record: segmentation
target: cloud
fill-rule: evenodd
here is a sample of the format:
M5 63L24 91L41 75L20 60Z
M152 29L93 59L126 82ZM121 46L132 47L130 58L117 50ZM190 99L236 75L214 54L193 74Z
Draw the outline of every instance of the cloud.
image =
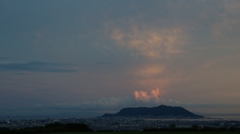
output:
M235 39L235 36L233 35L238 35L239 31L238 30L240 29L239 22L240 24L240 19L225 19L213 25L213 31L212 36L216 38L220 38L219 37L227 39Z
M69 66L69 64L61 63L56 63L40 62L28 62L24 63L0 63L0 71L21 71L38 72L57 72L55 73L62 72L75 72L78 70L66 69L64 68L67 66Z
M184 36L184 29L182 28L166 28L162 29L144 28L141 29L135 26L129 29L131 30L128 32L118 29L113 30L111 36L117 43L118 44L127 47L127 48L136 50L140 52L140 54L153 59L165 58L172 54L182 53L183 51L181 48L184 44L186 41L186 36Z
M225 11L234 15L238 15L240 12L240 8L239 10L240 6L240 2L237 0L229 0L227 1L223 1L224 5L224 8L227 10Z
M152 62L144 62L140 64L133 66L127 70L127 74L131 76L129 77L132 78L132 83L136 83L134 84L143 90L144 89L149 89L147 90L153 89L156 87L160 88L161 90L165 90L169 87L167 86L174 83L179 83L187 80L185 75L184 77L180 69L176 70L173 70L166 62L164 65L164 62L160 63L154 61L154 63Z
M134 102L132 98L130 97L110 97L108 98L103 98L89 102L85 102L81 103L82 106L89 109L115 109L120 107L129 106L133 106L134 104Z
M153 90L148 94L147 92L141 91L135 91L133 95L134 96L116 97L106 97L90 101L85 101L77 103L55 103L55 102L48 105L49 104L35 104L34 106L26 107L15 107L15 111L17 109L39 110L115 110L117 109L118 110L122 108L128 107L147 106L156 106L160 105L163 100L159 97L164 93L158 88L157 88ZM13 108L8 108L11 109Z
M159 102L162 100L159 98L161 94L163 94L163 92L161 92L159 88L157 88L153 90L152 89L149 95L147 92L143 91L136 91L134 92L134 96L136 101L149 102L153 102L151 101L155 102Z
M147 65L139 69L134 70L136 71L131 71L131 74L133 74L140 77L155 77L160 75L164 73L162 72L164 72L166 67L162 65Z
M31 107L32 110L46 109L57 110L110 110L119 109L125 107L131 107L136 106L136 104L135 100L131 97L110 97L106 98L102 98L95 100L91 101L87 101L78 103L54 103L54 105L51 105L37 104Z
M184 103L180 103L180 102L169 99L170 100L162 100L162 102L153 104L151 103L131 103L131 105L127 104L117 107L110 107L112 106L106 107L87 107L86 105L82 105L81 103L72 104L64 103L60 103L53 105L48 105L48 106L41 104L37 104L33 106L27 107L18 107L0 108L0 114L3 116L10 116L12 117L17 116L21 116L25 118L29 116L37 116L37 117L41 116L46 119L46 116L55 117L55 116L62 117L92 117L101 116L105 113L117 113L120 109L128 107L154 107L158 106L162 104L172 106L180 106L186 108L191 111L197 111L203 113L239 113L240 107L239 105L225 104L202 104ZM232 109L236 112L232 112L228 110Z
M217 41L224 42L225 45L227 40L228 43L228 47L229 45L230 47L234 45L235 47L235 43L233 42L239 42L239 38L238 38L240 27L240 18L238 17L240 13L240 2L237 0L230 0L226 1L222 1L222 5L223 5L222 9L224 9L224 12L219 13L218 16L218 20L217 22L212 24L212 32L211 34L213 39L214 39ZM229 43L230 41L231 43L231 44Z
M0 113L3 115L28 115L29 113L38 115L51 114L55 115L57 113L62 116L64 114L68 116L72 116L72 112L77 113L76 115L84 116L80 114L84 114L89 117L88 112L92 112L96 115L90 115L93 116L100 116L107 112L112 111L114 113L118 112L120 109L128 107L153 107L161 105L177 106L181 106L185 108L196 109L201 109L196 111L201 111L202 108L231 108L240 109L239 105L227 104L210 104L190 103L182 102L172 99L164 99L162 95L165 93L158 88L154 88L156 89L149 91L151 92L140 91L136 91L134 92L132 97L115 97L101 98L96 100L76 103L54 103L49 105L43 104L36 104L32 106L24 107L25 106L17 107L0 108ZM214 112L219 113L219 110Z

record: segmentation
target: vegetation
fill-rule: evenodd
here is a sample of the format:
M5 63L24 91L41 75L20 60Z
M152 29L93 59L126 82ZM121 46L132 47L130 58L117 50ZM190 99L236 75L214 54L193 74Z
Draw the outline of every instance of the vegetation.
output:
M97 134L95 133L100 134L239 134L235 132L158 132L160 133L156 132L89 132L91 133L87 132L61 132L59 133L46 133L49 134Z
M50 123L52 124L48 124L44 127L37 127L25 128L17 130L12 130L5 128L0 128L0 133L3 134L12 134L19 133L23 134L32 133L45 133L62 132L92 132L92 131L86 124L82 123L70 123L66 124L56 123Z
M25 128L17 130L12 130L5 128L0 128L0 134L36 134L34 133L41 134L86 134L90 132L93 132L86 124L82 123L70 123L66 124L56 123L51 123L53 124L48 124L43 127L39 127ZM194 125L190 128L177 128L175 124L170 124L168 128L148 128L143 130L143 132L131 132L127 131L115 132L107 130L105 131L99 131L94 133L105 134L105 133L109 134L113 133L118 134L127 134L125 133L134 134L156 134L156 132L160 134L175 134L176 132L182 134L191 134L195 133L212 134L222 132L225 134L237 132L240 132L240 128L239 127L235 127L233 126L229 128L221 127L220 128L206 127L201 128L197 125Z

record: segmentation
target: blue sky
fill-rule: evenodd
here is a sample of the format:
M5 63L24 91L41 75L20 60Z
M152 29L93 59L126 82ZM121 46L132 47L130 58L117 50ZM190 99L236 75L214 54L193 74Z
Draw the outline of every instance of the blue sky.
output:
M239 101L240 87L239 83L240 69L240 52L240 31L240 2L236 0L213 0L209 1L201 0L161 0L157 1L131 0L114 1L110 0L101 1L87 0L42 0L37 1L27 0L23 1L13 0L1 0L0 5L0 95L0 103L1 115L6 116L23 115L47 115L56 113L69 115L91 116L86 114L99 115L107 111L116 111L125 107L169 105L176 106L182 106L195 112L210 113L240 113Z

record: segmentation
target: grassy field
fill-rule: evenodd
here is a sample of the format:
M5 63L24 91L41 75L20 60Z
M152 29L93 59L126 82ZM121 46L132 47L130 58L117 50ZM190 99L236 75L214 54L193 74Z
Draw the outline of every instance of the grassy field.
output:
M64 132L60 133L48 133L51 134L240 134L240 132L89 132L91 133L87 132L89 133L77 132Z

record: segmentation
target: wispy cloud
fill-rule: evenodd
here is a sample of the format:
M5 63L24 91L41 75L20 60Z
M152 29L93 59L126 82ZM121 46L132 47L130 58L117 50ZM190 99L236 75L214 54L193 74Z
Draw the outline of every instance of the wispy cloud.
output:
M14 63L10 62L12 63L0 63L0 71L19 71L36 72L53 72L57 73L62 72L76 72L77 70L65 68L70 66L70 64L62 63L56 63L40 62L34 62L18 63Z
M111 110L119 110L123 108L130 107L153 107L161 105L177 106L181 106L185 108L193 108L193 109L197 108L201 109L202 108L233 108L240 109L239 105L229 104L210 104L192 103L180 102L176 100L170 99L164 99L160 98L160 97L162 93L158 91L160 89L156 89L149 93L142 91L137 91L134 93L134 97L115 97L103 98L91 101L86 102L74 103L56 103L51 105L41 104L37 104L32 106L24 107L18 107L0 108L1 112L0 113L8 111L9 112L21 110L19 111L35 111L42 110L61 111L67 111L65 110L73 111L77 111L81 110L88 111Z
M111 36L118 44L126 47L130 49L134 49L138 51L143 55L149 58L157 59L169 56L169 55L183 52L182 48L181 50L181 46L183 46L186 41L186 36L184 36L184 29L182 28L174 28L166 29L168 28L162 29L155 29L143 28L141 29L135 26L131 28L130 27L130 32L123 31L119 29L115 29L112 33Z
M165 99L161 97L164 93L158 88L155 89L149 92L141 91L134 91L133 96L123 97L115 97L101 98L96 100L76 103L55 103L50 105L42 104L37 104L32 106L24 107L17 107L1 108L0 110L0 114L5 115L25 115L29 113L39 115L40 112L50 113L52 114L57 112L60 115L73 112L79 113L75 115L84 114L86 114L90 112L92 112L96 114L91 116L100 116L110 110L114 113L123 108L130 107L153 107L161 105L180 106L184 107L185 108L194 110L195 109L199 109L196 111L203 111L200 109L205 108L213 108L217 109L217 110L226 108L239 110L239 105L227 104L210 104L190 103L182 102L172 99ZM205 111L205 113L213 112L218 113L225 113L226 111L225 112L221 111L221 112L212 110L214 111ZM85 112L87 113L82 113Z

